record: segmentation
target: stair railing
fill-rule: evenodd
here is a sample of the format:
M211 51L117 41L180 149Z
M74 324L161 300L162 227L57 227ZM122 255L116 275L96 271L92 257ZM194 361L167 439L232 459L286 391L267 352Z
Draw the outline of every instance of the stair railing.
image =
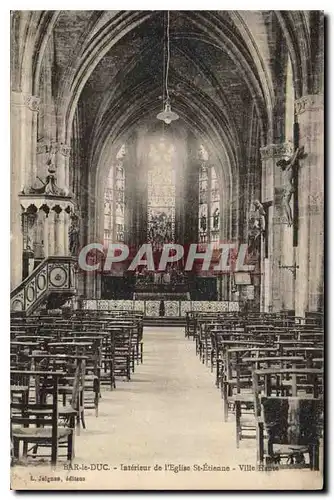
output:
M35 268L31 274L14 289L10 293L10 306L12 312L25 312L27 315L30 314L46 300L49 295L63 294L67 296L75 295L76 291L76 278L75 269L77 260L73 257L59 256L53 256L45 259Z

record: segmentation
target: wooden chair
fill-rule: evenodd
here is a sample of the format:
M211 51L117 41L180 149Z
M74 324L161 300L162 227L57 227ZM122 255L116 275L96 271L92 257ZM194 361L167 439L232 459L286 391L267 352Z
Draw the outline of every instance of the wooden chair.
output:
M259 341L243 340L221 340L223 363L223 368L221 376L221 395L223 400L224 414L224 421L228 421L229 403L229 398L233 395L233 386L238 386L239 390L242 386L249 387L251 383L250 375L248 373L241 375L236 373L235 368L240 365L239 360L240 351L233 351L232 348L241 348L245 351L251 348L265 348L266 346L264 342L260 340ZM237 364L233 364L235 360Z
M287 458L286 466L309 467L316 470L319 468L319 445L320 425L322 410L322 401L319 397L323 374L322 370L297 367L293 368L253 370L254 410L257 423L257 459L259 463L263 462L281 464L282 459ZM309 456L309 464L306 464L304 456L307 452ZM265 440L267 440L267 446L265 454ZM274 445L279 449L274 450Z
M67 460L72 460L73 456L73 428L67 427L59 427L58 398L58 380L64 374L60 372L31 371L23 373L32 377L38 376L44 384L48 383L52 389L51 394L51 403L32 403L24 401L15 402L11 401L11 438L13 445L13 452L14 460L19 460L20 441L24 443L23 456L26 460L28 454L27 449L29 443L33 444L35 449L36 445L51 448L51 465L56 466L58 458L58 449L61 443L66 442L67 448ZM13 370L10 375L23 375L22 371Z
M232 395L228 397L229 402L234 402L236 429L236 443L238 448L241 440L245 438L250 438L254 437L248 431L256 431L256 425L254 411L254 400L252 376L253 371L257 369L280 368L288 368L305 367L306 363L304 358L300 356L287 356L283 357L277 355L277 351L265 348L269 350L264 351L260 349L256 352L256 356L249 357L241 356L237 356L235 364L235 385L231 389ZM245 378L248 374L246 390L242 390L242 386L240 382L240 373L244 378L243 387L245 387ZM246 415L246 420L243 422L243 415ZM243 430L247 430L247 434L243 434Z
M73 338L72 341L55 342L49 343L50 354L68 354L74 356L82 355L86 357L85 366L85 374L83 382L83 391L84 409L94 409L96 417L98 416L98 412L100 395L100 380L101 370L100 361L99 342L95 342L95 340L83 341L79 337Z
M62 405L58 407L60 417L63 418L65 423L70 423L71 418L76 417L76 429L78 434L80 434L80 427L86 428L84 410L84 387L86 364L87 357L79 354L72 355L68 354L48 354L41 352L33 352L31 355L35 369L44 369L48 371L62 371L63 375L58 382L58 393L62 400ZM36 398L38 402L45 401L50 388L41 386Z
M263 425L260 429L261 434L265 432L267 436L267 451L265 454L264 445L265 440L263 435L258 437L261 444L260 457L264 459L267 464L276 463L283 467L282 461L285 457L287 461L286 466L308 467L312 470L319 470L319 440L321 431L318 424L323 412L323 404L322 400L318 398L292 397L283 397L272 396L268 397L261 397ZM306 452L309 456L309 464L306 464L305 457Z
M131 378L131 367L133 364L132 358L133 354L131 343L131 338L132 332L128 327L120 326L109 326L111 348L114 352L114 369L115 377L124 377L128 382Z

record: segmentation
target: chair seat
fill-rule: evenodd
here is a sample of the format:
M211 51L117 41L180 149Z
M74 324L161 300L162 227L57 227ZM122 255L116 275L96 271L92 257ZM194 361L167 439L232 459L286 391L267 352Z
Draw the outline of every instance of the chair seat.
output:
M274 447L274 452L282 455L286 454L290 454L295 452L302 453L307 453L308 451L308 447L304 445L290 444L273 443Z
M11 385L10 388L11 392L14 393L19 393L24 392L29 390L29 387L24 385Z
M41 440L43 439L48 440L52 440L52 428L32 428L34 427L25 428L21 428L13 429L12 436L14 438L18 438L18 439L30 441L35 440ZM72 429L66 428L58 428L58 440L66 437L72 433Z
M73 415L77 414L77 412L73 407L69 405L70 406L66 406L60 407L58 412L60 416L67 415Z
M60 387L58 393L61 394L71 394L73 392L73 388L69 386L63 386L65 387ZM78 389L79 392L82 391L82 387L81 385Z
M241 377L239 380L240 387L251 387L251 382L248 377ZM227 380L223 380L223 383L226 384L233 386L236 386L238 382L238 379L236 378L231 378Z
M68 405L69 406L63 406L58 408L58 413L60 416L67 415L73 415L77 413L77 412L72 406ZM28 413L36 415L49 414L50 412L50 410L46 409L38 409L30 411Z
M228 399L234 401L246 402L253 403L254 401L254 395L252 394L235 394L231 396L228 396Z

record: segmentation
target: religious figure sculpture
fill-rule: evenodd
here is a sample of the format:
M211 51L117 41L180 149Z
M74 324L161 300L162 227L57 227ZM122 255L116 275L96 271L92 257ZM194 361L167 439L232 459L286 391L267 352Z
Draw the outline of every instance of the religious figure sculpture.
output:
M206 218L205 214L202 214L201 216L200 223L200 227L203 232L205 232L207 228L207 225Z
M219 211L218 206L213 213L213 229L216 230L218 229L219 225Z
M122 160L125 156L126 155L126 151L125 144L123 144L116 155L116 159L118 160ZM122 167L122 165L119 166Z
M203 145L200 145L198 153L199 159L203 161L204 162L208 161L209 157L208 153L204 147Z
M261 245L261 236L264 235L266 227L265 226L265 210L263 206L259 200L255 200L253 203L253 208L250 213L249 220L248 244L250 253L253 254L257 251L260 251Z
M71 223L69 229L69 247L70 255L72 256L76 256L78 255L79 247L79 219L77 215L73 214L71 217Z
M58 146L52 143L51 142L48 152L48 158L46 162L48 169L49 172L55 172L54 159L55 156L58 150Z
M294 180L294 170L296 163L300 158L304 157L304 147L298 147L295 151L291 158L287 159L281 159L275 164L282 169L283 175L282 174L283 180L282 186L283 188L282 207L287 220L288 225L291 226L293 222L292 211L290 206L290 202L295 189Z

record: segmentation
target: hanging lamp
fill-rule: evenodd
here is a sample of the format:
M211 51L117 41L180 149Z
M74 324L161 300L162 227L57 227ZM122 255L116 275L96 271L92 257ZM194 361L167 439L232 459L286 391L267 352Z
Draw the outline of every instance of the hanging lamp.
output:
M173 121L179 119L179 115L171 110L171 106L168 87L169 66L170 62L170 41L169 32L170 26L169 11L167 11L167 52L166 73L165 82L166 100L164 104L164 108L162 112L158 113L157 119L164 121L165 124L169 124Z

